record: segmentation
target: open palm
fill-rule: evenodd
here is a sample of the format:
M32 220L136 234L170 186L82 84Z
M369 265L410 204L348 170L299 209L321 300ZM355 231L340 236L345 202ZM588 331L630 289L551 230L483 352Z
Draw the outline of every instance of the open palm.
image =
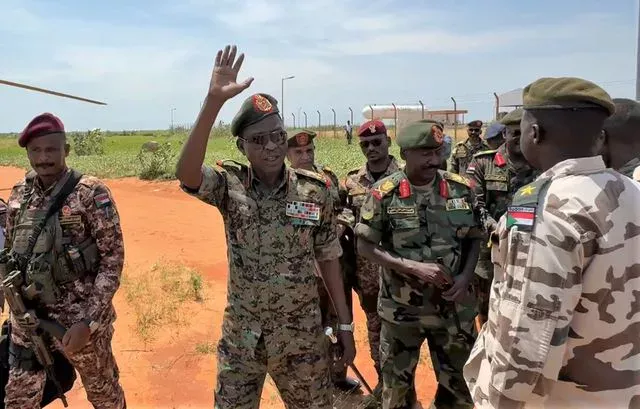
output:
M209 94L226 99L230 99L249 87L253 81L251 77L238 84L237 80L238 73L242 65L244 58L244 54L240 54L236 61L236 56L237 50L236 46L232 46L227 45L224 50L219 50L217 54L209 88Z

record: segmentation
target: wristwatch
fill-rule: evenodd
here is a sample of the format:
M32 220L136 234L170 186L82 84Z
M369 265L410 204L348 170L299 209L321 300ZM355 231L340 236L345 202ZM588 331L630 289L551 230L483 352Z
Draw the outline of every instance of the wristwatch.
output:
M99 325L98 322L88 319L84 319L83 322L87 325L90 330L90 333L93 334L97 329Z
M341 331L354 332L354 323L352 322L349 324L339 324L338 326L338 330Z

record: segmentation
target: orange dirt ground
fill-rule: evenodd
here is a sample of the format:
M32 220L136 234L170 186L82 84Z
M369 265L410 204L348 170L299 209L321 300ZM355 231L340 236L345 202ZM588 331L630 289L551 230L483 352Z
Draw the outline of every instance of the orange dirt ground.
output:
M220 334L222 314L226 301L226 282L228 272L224 228L221 216L216 209L188 196L178 188L177 182L147 182L132 178L106 181L116 202L121 217L126 253L124 275L131 279L148 270L157 262L174 262L193 268L201 274L205 282L204 302L186 304L182 315L186 320L186 324L177 328L165 328L159 332L157 340L145 346L134 331L136 319L133 309L125 299L122 288L116 293L115 304L118 315L113 347L120 370L129 408L213 408L216 367L215 354L200 354L196 352L196 344L217 345ZM375 387L376 379L367 344L365 317L360 308L356 307L355 315L357 352L356 364L371 386ZM427 408L435 390L435 381L425 347L418 370L416 384L420 401ZM25 174L23 169L0 167L0 197L7 199L11 186ZM261 407L269 409L284 408L272 382L267 382L263 391ZM79 378L67 397L71 408L90 408ZM352 404L339 407L357 407L358 398L351 398ZM48 407L59 409L64 406L58 401ZM354 304L359 304L354 293Z

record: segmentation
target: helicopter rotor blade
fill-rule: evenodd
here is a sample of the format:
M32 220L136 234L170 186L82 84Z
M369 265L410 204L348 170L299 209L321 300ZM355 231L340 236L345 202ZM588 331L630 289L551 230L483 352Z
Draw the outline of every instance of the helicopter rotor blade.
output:
M108 105L103 102L85 98L71 95L41 88L24 84L9 81L0 79L0 84L21 88L25 89L44 93L73 99L91 103L99 105Z

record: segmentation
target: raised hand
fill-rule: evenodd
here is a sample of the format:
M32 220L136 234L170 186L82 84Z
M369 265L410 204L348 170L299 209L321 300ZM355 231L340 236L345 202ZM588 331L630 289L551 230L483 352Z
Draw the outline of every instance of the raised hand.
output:
M220 98L224 100L230 99L246 89L250 86L254 79L252 77L248 78L242 82L238 83L237 80L238 73L244 60L244 55L242 52L236 60L237 49L235 45L231 46L227 45L224 49L217 52L214 68L212 73L209 91L209 95L216 98Z

